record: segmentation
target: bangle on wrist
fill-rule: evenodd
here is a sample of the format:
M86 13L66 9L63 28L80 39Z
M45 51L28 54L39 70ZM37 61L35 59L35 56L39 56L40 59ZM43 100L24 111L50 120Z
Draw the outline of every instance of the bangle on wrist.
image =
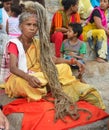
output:
M2 104L0 104L0 108L2 111L3 107Z
M70 61L70 65L74 64L75 59L73 58L71 58Z

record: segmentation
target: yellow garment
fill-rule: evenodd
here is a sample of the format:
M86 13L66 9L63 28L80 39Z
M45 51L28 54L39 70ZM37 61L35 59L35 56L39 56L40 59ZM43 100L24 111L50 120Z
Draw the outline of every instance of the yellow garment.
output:
M93 9L92 4L91 6L90 0L79 0L79 12L81 19L87 19L89 16Z
M105 59L106 59L107 55L107 37L105 31L102 29L97 29L96 25L94 23L90 24L92 23L89 23L83 27L83 37L84 41L88 41L89 43L88 39L91 39L92 44L91 48L95 49L94 48L95 44L99 44L96 46L98 46L98 50L96 51L99 57Z
M31 74L33 75L39 79L42 83L43 88L33 88L29 85L27 81L17 76L12 74L9 78L5 85L5 90L9 97L25 97L29 100L27 101L34 100L38 100L40 99L47 94L46 86L47 82L47 81L44 76L40 69L39 58L39 44L38 40L34 42L36 43L36 45L32 44L30 48L28 50L26 54L28 63L28 67L31 67L30 70L34 70L34 73ZM58 64L56 65L59 75L59 80L62 85L62 87L63 91L69 95L72 99L74 102L80 100L85 100L103 109L105 108L105 107L99 94L97 91L97 90L90 86L91 85L81 83L80 81L75 78L75 76L72 76L72 72L69 65L65 64ZM31 59L34 59L34 64L30 63L31 62L30 58L31 57L32 57ZM36 52L34 51L37 50Z
M93 9L92 4L91 6L90 0L79 0L79 7L78 12L79 14L81 19L85 19L84 20L88 18ZM62 3L62 0L58 0L60 1L60 5L62 6L61 1Z

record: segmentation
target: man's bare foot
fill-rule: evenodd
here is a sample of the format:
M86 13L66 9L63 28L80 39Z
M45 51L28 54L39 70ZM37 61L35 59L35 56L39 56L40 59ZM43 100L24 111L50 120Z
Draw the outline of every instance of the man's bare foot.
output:
M104 63L107 62L103 59L98 57L97 59L96 57L96 61L100 63Z

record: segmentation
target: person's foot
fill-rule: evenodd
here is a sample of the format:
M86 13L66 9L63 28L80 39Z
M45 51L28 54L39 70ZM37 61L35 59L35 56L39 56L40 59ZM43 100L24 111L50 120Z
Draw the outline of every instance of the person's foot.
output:
M96 57L96 61L100 63L104 63L107 62L103 59L98 57L97 59Z
M81 74L80 74L76 77L81 81L79 82L86 83L84 79L83 79Z

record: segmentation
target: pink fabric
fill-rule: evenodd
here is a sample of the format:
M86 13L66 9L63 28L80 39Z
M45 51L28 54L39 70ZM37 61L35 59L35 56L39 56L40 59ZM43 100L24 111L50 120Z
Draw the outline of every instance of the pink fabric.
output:
M9 33L9 36L16 37L18 37L22 34L15 34Z
M102 25L106 28L107 28L107 22L104 10L101 10L100 7L96 7L96 9L95 7L88 19L88 21L90 21L92 14L95 9L99 10L99 11L101 15L102 20L101 18Z

